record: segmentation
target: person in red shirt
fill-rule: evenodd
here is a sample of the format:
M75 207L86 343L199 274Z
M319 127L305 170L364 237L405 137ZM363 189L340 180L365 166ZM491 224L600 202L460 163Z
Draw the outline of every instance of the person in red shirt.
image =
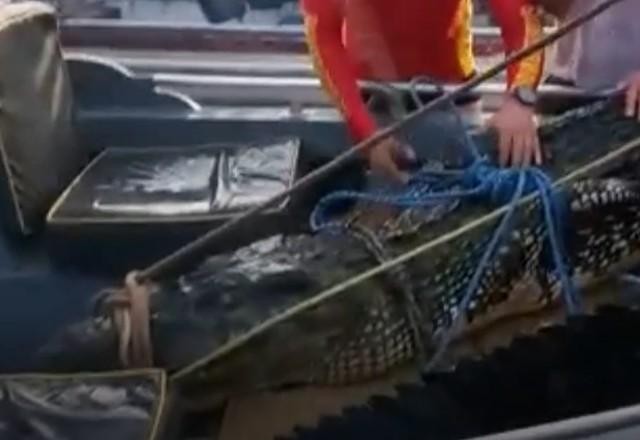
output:
M355 140L360 142L374 133L378 127L377 122L366 106L357 83L358 79L378 81L408 81L416 77L425 76L444 83L461 82L470 78L475 72L471 30L472 0L301 0L307 41L315 68L325 88L337 103ZM500 158L501 164L524 165L541 162L534 111L535 90L541 78L544 64L544 54L542 50L509 67L507 74L508 89L501 108L489 122L499 133ZM530 0L488 0L494 16L500 26L506 52L515 52L539 37L542 31L540 19ZM404 149L397 140L390 138L377 144L368 151L369 164L373 170L401 179L406 178L397 165L398 156Z

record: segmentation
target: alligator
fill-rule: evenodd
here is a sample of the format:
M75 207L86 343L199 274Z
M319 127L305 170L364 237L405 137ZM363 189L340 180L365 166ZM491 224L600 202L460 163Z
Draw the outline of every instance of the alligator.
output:
M389 210L374 204L358 204L347 211L351 232L337 235L326 232L274 236L226 254L209 256L200 266L175 279L159 280L150 286L150 324L154 366L170 370L173 380L192 404L217 405L236 393L310 384L341 385L366 381L389 374L406 364L420 364L430 359L443 335L452 330L455 339L445 366L483 348L474 341L508 318L528 316L533 331L548 319L559 319L560 292L557 279L550 267L539 199L531 195L516 209L514 228L487 270L466 311L462 328L453 328L464 290L499 217L496 207L483 201L447 204L439 214L420 209ZM606 154L623 149L640 136L640 124L622 115L619 98L594 103L546 122L539 128L547 159L545 170L556 182L588 164L599 164L580 180L566 179L565 189L570 201L563 233L574 280L584 289L588 308L602 302L619 302L615 294L593 287L616 272L632 266L640 255L640 181L634 178L634 165L640 161L637 149L630 148L614 160L601 160ZM49 372L121 369L116 326L110 311L96 306L96 312L83 321L73 323L52 338L37 354L39 364ZM443 242L384 275L365 279L342 292L318 295L323 291L366 270L380 262L434 240ZM496 157L495 134L485 131L473 135L478 146L491 157ZM493 334L509 339L524 329L509 327ZM444 236L472 222L476 224L463 234ZM536 284L538 289L521 287Z

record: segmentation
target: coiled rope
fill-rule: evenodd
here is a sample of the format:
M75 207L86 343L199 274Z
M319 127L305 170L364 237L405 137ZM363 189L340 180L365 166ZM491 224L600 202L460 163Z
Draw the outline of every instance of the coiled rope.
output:
M453 101L449 99L446 104L454 115L462 136L462 144L473 160L464 168L444 173L423 168L412 175L407 185L399 189L380 190L376 192L338 191L323 197L311 213L310 224L313 231L328 231L332 233L349 233L350 225L331 218L335 208L347 202L364 201L387 205L403 209L411 208L428 209L442 204L460 200L487 201L495 205L508 205L508 209L495 230L481 257L478 265L457 308L457 313L449 330L444 334L429 366L434 366L443 355L451 340L455 327L465 315L482 279L501 245L513 229L513 218L520 199L539 190L542 206L546 243L551 251L553 271L560 281L562 295L567 313L573 315L582 311L582 303L573 283L564 244L562 230L567 220L568 200L566 192L552 189L552 181L544 171L537 167L515 168L501 168L494 165L487 157L482 155L469 133ZM418 106L423 107L414 86L425 78L416 78L411 84L412 95ZM412 323L412 327L422 327L423 323ZM423 353L427 347L420 347ZM412 304L417 303L412 297Z

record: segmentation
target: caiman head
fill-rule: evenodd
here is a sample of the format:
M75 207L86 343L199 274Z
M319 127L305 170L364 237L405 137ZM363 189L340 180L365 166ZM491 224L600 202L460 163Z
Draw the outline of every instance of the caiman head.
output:
M179 278L149 286L149 324L153 349L154 365L170 370L184 366L201 356L208 350L213 349L219 341L216 337L225 337L228 332L239 331L236 326L246 326L255 321L250 309L241 307L245 298L254 292L268 294L269 282L275 290L279 284L291 289L301 288L294 274L285 281L275 279L280 275L289 275L282 265L272 268L267 259L251 268L251 255L270 250L280 242L276 237L241 249L235 254L225 254L207 259L201 267ZM86 319L63 328L44 346L36 353L37 363L43 370L56 372L97 371L127 367L120 358L119 335L115 320L114 308L110 306L111 290L103 290L92 299L91 315ZM265 298L256 297L253 307L258 308L265 305ZM268 280L270 273L276 274Z
M59 372L95 371L116 370L121 367L118 357L118 337L110 320L103 317L82 320L63 329L57 334L43 347L36 354L38 368L44 371Z

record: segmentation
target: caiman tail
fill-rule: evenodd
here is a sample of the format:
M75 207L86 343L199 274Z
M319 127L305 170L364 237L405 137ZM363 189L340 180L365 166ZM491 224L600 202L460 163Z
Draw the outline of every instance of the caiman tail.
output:
M191 400L218 401L236 393L301 384L345 384L377 378L416 358L418 350L413 329L408 321L403 289L411 289L428 322L421 323L437 337L449 328L459 306L461 293L498 218L485 217L497 208L481 201L470 201L437 219L421 209L388 213L380 222L372 221L374 206L359 206L349 215L360 230L371 231L370 240L356 234L334 236L327 234L273 237L228 254L211 257L198 269L175 280L156 284L151 299L151 327L156 365L174 371L173 378ZM639 190L635 181L608 179L574 182L567 185L570 204L565 231L568 256L576 269L575 276L586 284L635 259L638 250ZM546 170L554 181L596 160L601 162L589 175L593 178L617 171L621 164L639 160L637 152L627 144L640 136L640 124L623 116L615 99L577 110L545 124L539 131L548 157ZM550 271L538 204L525 202L516 212L514 230L481 281L476 297L465 312L467 324L493 323L501 306L514 297L513 288L529 279L544 281L545 295L528 298L538 307L557 299L554 274ZM42 350L43 365L54 370L104 369L118 366L117 337L109 314L101 314L70 327ZM317 294L378 264L380 256L372 247L381 247L390 258L436 239L476 221L477 225L429 250L400 268L404 277L384 276L369 278L341 292L324 297ZM475 134L475 141L485 153L495 156L496 142L492 132ZM436 341L425 341L428 357ZM608 154L625 150L615 158L603 160ZM516 315L520 309L507 309L503 314ZM518 331L507 331L510 337Z

